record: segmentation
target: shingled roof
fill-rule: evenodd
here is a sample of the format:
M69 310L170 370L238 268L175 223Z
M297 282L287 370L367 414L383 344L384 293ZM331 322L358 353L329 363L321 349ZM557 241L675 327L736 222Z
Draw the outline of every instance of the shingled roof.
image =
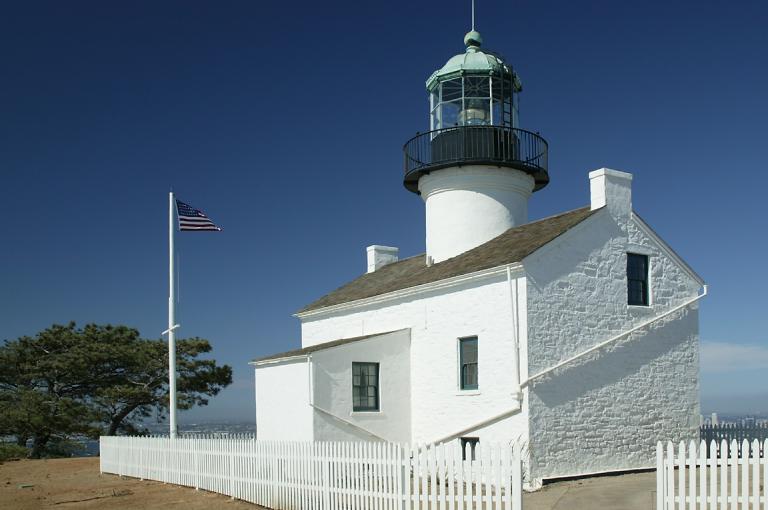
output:
M365 274L313 302L300 310L299 314L306 312L375 296L490 268L522 261L527 256L583 221L594 213L589 207L585 207L512 228L495 238L479 246L457 256L429 266L425 265L425 255L421 254L385 266L371 273Z

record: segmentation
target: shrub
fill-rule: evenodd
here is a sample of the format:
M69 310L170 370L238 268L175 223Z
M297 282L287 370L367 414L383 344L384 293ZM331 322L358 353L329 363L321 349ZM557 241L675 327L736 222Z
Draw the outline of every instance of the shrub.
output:
M16 444L12 443L0 443L0 463L10 460L16 460L27 457L29 452L28 448L20 446Z

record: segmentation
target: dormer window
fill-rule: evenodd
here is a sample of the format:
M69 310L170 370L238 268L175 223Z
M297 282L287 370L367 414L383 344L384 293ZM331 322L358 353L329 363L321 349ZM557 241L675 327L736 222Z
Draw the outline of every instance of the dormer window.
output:
M649 259L647 255L631 253L627 253L627 273L628 295L628 305L639 306L649 306L649 292L648 277Z

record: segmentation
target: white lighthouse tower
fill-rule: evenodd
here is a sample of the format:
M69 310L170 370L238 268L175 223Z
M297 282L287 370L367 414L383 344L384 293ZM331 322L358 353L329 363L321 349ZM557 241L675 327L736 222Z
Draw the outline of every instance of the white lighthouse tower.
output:
M474 29L463 38L467 51L453 57L440 69L431 75L426 84L430 102L430 130L411 139L405 145L405 187L423 198L426 208L426 251L428 264L441 262L482 244L513 227L527 222L528 199L533 192L543 188L549 181L547 166L547 142L537 134L518 128L518 95L522 88L518 76L500 56L481 50L482 38Z

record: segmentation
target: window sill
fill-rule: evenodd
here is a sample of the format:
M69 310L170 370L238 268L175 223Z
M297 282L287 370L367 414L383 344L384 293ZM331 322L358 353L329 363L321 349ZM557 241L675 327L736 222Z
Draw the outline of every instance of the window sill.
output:
M652 305L651 304L647 305L635 305L629 304L628 303L627 308L631 310L635 310L639 309L641 310L645 309L648 310L652 309Z
M378 410L379 411L353 411L349 413L349 416L355 417L355 416L359 417L360 416L369 416L373 415L374 416L383 415L382 411Z
M456 396L474 396L481 395L481 391L479 390L460 390L456 392Z

